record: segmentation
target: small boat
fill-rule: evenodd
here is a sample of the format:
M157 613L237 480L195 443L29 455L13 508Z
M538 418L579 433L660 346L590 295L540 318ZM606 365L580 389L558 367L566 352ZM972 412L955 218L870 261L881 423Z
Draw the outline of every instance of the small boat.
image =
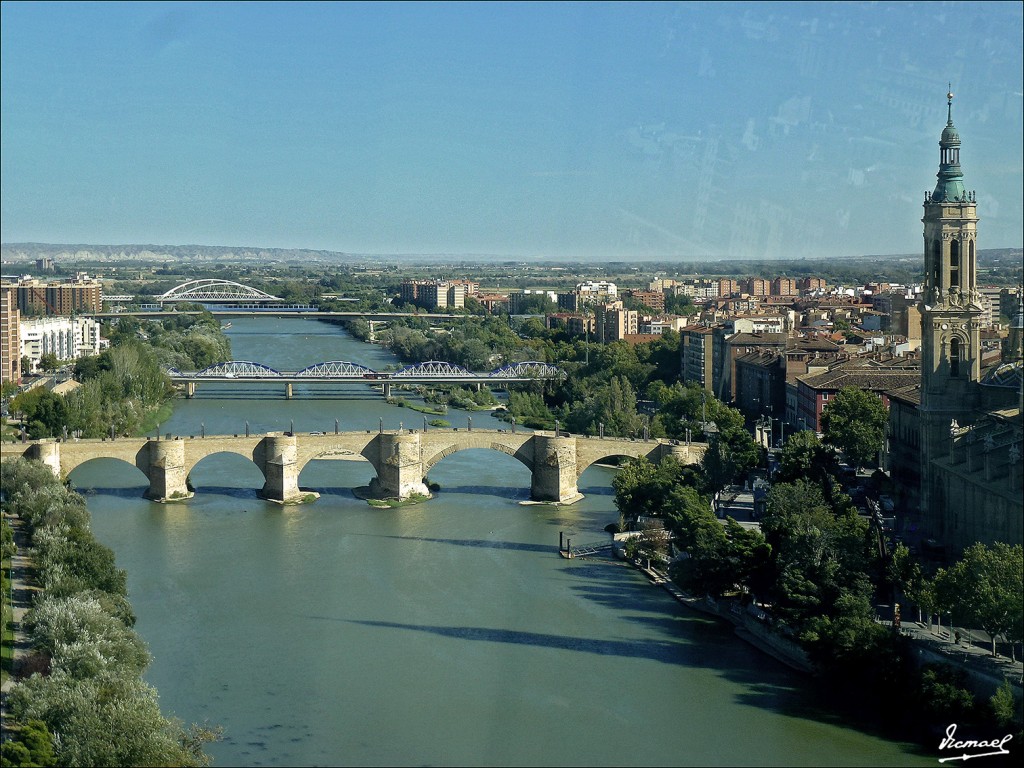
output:
M232 322L228 322L221 325L221 329L224 330L230 329L232 326Z

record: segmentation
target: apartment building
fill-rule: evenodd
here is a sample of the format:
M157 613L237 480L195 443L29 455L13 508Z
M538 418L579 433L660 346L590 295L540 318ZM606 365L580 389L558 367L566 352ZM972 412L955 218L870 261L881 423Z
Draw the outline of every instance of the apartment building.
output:
M78 274L73 280L67 281L45 282L29 277L22 278L18 282L3 284L14 296L17 308L24 316L42 316L51 315L68 316L78 313L99 313L102 309L102 287L101 282L84 274Z
M0 383L9 382L19 383L22 375L21 368L20 335L20 312L17 306L16 297L11 290L3 287L0 291Z
M659 291L652 291L630 290L628 294L630 298L658 312L663 312L665 309L665 297L663 292Z
M43 355L52 354L60 361L74 360L80 357L99 354L106 345L100 334L100 324L92 318L69 318L52 316L47 317L22 319L19 330L20 342L20 356L28 358L34 371L37 367Z
M628 335L634 335L638 333L638 312L626 309L620 301L598 305L595 310L595 325L597 340L602 343L609 343L613 341L622 340Z
M698 384L709 392L713 392L714 350L714 332L712 328L704 326L687 326L680 331L681 339L681 375L684 382Z

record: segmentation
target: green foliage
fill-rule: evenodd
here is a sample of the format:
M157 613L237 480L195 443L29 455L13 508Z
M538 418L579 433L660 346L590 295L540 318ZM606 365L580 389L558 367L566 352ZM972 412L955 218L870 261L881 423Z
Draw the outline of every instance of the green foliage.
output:
M32 719L25 723L13 733L9 741L5 741L0 748L0 765L4 768L47 768L58 765L54 754L53 737L42 720Z
M876 464L879 452L883 448L888 422L888 410L876 395L855 387L843 387L823 410L822 420L825 442L843 451L850 462L857 466L867 466Z
M1013 693L1013 688L1008 679L1004 679L996 692L989 700L989 708L994 722L998 728L1007 728L1016 726L1019 731L1021 727L1021 718L1020 711Z
M30 527L35 561L43 591L26 620L35 653L48 665L48 675L35 674L12 687L9 700L12 716L23 723L38 719L50 733L60 734L53 747L59 765L204 765L209 762L201 746L220 734L206 729L184 729L179 722L165 719L158 710L156 692L139 678L150 659L144 644L131 627L135 619L126 598L125 572L115 567L113 553L94 539L89 529L89 516L81 497L64 487L44 464L20 459L0 462L0 477L11 508ZM4 759L14 765L33 760L30 747L5 749Z
M616 376L606 383L593 386L590 395L583 400L578 400L572 403L565 420L565 426L571 432L586 434L598 434L603 423L605 434L623 436L634 436L642 433L644 420L637 412L637 399L635 391L626 376Z
M541 394L534 392L512 390L508 395L507 409L517 422L522 423L529 421L542 424L544 428L553 428L554 419Z
M872 590L867 574L872 561L868 524L851 510L835 511L826 501L819 486L799 479L794 483L780 483L773 486L767 497L766 511L761 521L761 527L767 541L772 547L774 580L770 593L777 612L798 629L817 616L834 616L842 596L868 599Z
M688 433L693 440L707 440L710 444L703 463L711 490L718 490L742 476L760 462L761 452L746 428L742 414L737 410L727 406L698 385L675 383L670 386L655 381L646 392L660 405L657 420L666 437L684 440ZM705 436L703 425L705 419L716 426L717 432Z
M659 517L669 519L684 504L708 506L693 487L701 481L694 468L682 464L672 457L665 457L657 466L644 457L628 460L616 474L612 481L616 506L622 514L632 517Z
M54 353L44 353L40 356L39 367L46 372L52 372L58 370L61 366L61 362Z
M45 723L50 732L62 735L56 749L58 762L69 766L205 765L208 761L195 741L196 734L185 730L179 723L164 718L159 712L156 689L136 677L107 669L94 677L76 678L63 670L56 670L49 677L36 674L14 686L10 694L10 710L19 721L38 720Z
M67 422L67 409L64 398L43 387L35 387L16 396L11 405L13 412L23 414L24 421L28 426L29 438L34 439L52 437L62 434L62 428Z
M13 529L5 516L0 521L0 557L5 559L14 555L16 551L16 546L14 542Z
M949 568L939 570L934 579L936 606L941 613L952 612L955 621L979 626L992 637L992 654L996 656L996 637L1002 635L1012 643L1021 642L1024 626L1024 548L999 542L989 547L979 542L964 550L962 559Z
M969 689L969 683L965 672L946 665L929 664L922 669L920 678L919 699L918 703L926 720L935 723L962 723L975 721L978 715L975 698Z
M838 463L835 452L830 448L823 445L814 432L809 430L801 430L789 436L779 454L779 467L776 479L781 482L794 482L801 479L814 481L820 484L827 476L838 475Z
M127 674L140 675L150 662L149 653L140 637L121 621L109 613L99 601L93 598L72 597L54 598L48 594L27 618L31 639L35 648L51 658L51 670L63 670L76 679L93 677L106 670L117 671Z

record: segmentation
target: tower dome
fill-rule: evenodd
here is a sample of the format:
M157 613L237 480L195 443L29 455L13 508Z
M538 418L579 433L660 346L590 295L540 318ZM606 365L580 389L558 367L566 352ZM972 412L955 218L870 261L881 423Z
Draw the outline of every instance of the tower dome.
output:
M960 136L952 121L951 108L953 94L950 90L947 94L947 123L940 137L940 164L937 176L937 184L931 196L931 202L966 202L971 199L966 192L963 183L963 175L959 161Z

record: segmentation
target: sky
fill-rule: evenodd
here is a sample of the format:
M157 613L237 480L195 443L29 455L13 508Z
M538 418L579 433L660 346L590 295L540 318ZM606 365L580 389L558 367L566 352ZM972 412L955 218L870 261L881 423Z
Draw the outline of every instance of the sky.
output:
M2 2L0 14L0 237L4 243L187 244L325 249L352 253L486 255L563 260L819 258L920 252L923 192L934 187L950 82L966 187L977 192L981 249L1024 245L1023 5L1019 2L827 3L72 3Z

